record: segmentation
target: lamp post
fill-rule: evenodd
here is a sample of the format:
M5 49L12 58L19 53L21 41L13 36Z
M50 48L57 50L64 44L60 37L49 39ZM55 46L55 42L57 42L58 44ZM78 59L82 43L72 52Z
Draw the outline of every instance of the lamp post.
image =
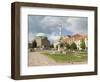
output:
M59 24L59 33L60 37L58 47L58 51L61 52L62 52L61 46L62 42L62 24Z
M62 25L60 23L59 28L59 32L61 38L62 36Z

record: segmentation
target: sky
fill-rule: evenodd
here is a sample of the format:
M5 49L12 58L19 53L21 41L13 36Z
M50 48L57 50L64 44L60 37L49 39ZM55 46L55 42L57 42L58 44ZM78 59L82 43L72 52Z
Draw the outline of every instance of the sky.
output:
M88 18L86 17L76 17L72 16L74 17L68 16L54 16L38 15L29 15L28 18L28 30L29 32L28 37L29 35L28 40L30 43L38 33L45 33L47 35L48 39L52 41L55 40L55 37L60 35L60 29L62 26L62 35L64 36L69 35L73 35L78 33L81 34L87 34L88 30Z

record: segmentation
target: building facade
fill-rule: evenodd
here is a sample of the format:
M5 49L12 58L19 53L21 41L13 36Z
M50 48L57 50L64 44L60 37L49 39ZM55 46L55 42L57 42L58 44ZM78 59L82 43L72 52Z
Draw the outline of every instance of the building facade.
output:
M66 44L67 43L71 45L74 41L75 45L76 43L77 49L81 50L82 49L80 45L81 45L81 43L82 39L85 43L85 49L89 48L88 47L88 39L87 35L84 35L77 34L70 36L71 35L65 36L63 36L62 39L63 44ZM59 46L60 42L59 41L59 37L58 40L57 39L54 43L54 48L58 48L56 47ZM59 47L58 51L60 49Z
M35 38L34 40L35 40L37 44L37 48L45 48L45 49L50 47L50 42L47 37L46 34L42 33L38 33Z
M70 44L72 44L74 42L77 46L77 47L80 51L82 49L80 45L81 45L81 43L82 39L85 43L85 47L87 50L88 46L88 39L87 35L84 35L76 34L74 35L73 35L69 37L66 38L66 36L63 40L64 42Z

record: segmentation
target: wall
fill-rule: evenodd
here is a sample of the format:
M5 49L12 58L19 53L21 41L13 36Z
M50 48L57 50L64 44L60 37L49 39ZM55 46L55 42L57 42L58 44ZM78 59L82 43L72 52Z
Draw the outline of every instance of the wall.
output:
M10 59L11 57L11 2L14 1L16 0L14 0L0 0L0 12L1 10L0 15L0 82L15 82L15 80L10 79L10 71L11 67L10 69L11 63ZM98 6L99 11L98 16L99 14L98 19L99 23L100 21L100 1L98 0L37 0L39 1L35 0L17 0L16 1L34 2L47 3L54 3L58 4L58 3L62 4L75 5L83 5L94 6ZM99 71L99 75L95 76L97 75L91 76L87 76L71 77L58 78L46 79L42 79L32 80L28 80L30 82L34 82L32 81L39 82L51 82L53 81L62 82L60 81L65 82L78 82L82 81L83 82L87 81L85 82L91 81L100 82L100 71ZM100 50L98 53L98 58L100 58ZM98 35L100 35L100 28L97 29L99 30ZM24 80L21 82L27 82L27 80ZM100 47L100 43L97 45L99 45L98 50ZM98 38L98 41L100 41L100 38ZM100 70L100 63L99 64L99 68ZM98 62L100 62L100 61L99 59ZM100 23L99 25L98 27L100 26Z

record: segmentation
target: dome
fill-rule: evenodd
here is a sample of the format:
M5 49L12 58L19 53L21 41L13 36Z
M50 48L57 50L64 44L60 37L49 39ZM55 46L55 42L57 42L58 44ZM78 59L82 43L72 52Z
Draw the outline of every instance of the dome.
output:
M44 33L39 33L35 36L41 36L46 37L46 34Z

